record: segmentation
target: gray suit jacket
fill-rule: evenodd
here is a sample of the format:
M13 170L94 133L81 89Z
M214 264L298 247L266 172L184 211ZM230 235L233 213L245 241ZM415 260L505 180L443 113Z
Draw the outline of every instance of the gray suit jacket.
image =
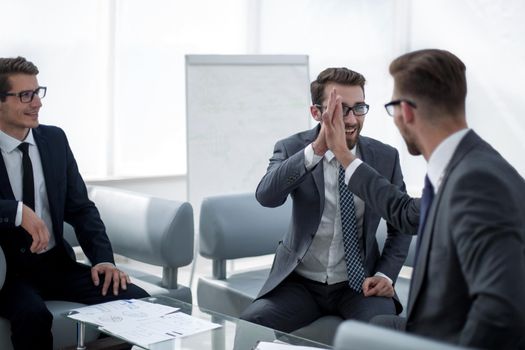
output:
M258 298L265 295L279 285L298 265L308 249L319 226L324 207L324 185L323 162L318 163L311 171L307 171L304 164L304 148L316 139L320 126L310 130L296 134L277 142L267 172L260 182L256 192L257 200L265 207L276 207L282 205L290 194L293 201L291 224L288 232L278 246L270 275L259 293ZM364 235L360 240L362 256L366 275L370 276L380 271L395 281L406 257L412 236L405 235L389 226L387 239L382 254L380 254L375 234L380 220L379 214L365 206L363 229ZM362 159L397 186L401 191L405 191L397 150L376 140L361 136L358 145ZM396 306L399 313L402 309L398 301Z
M412 280L407 313L407 331L453 343L483 348L525 348L525 181L503 157L471 130L459 144L446 170L444 179L430 208L422 238L419 255ZM350 180L349 188L373 207L389 222L408 232L417 230L419 203L400 192L368 166L360 165Z

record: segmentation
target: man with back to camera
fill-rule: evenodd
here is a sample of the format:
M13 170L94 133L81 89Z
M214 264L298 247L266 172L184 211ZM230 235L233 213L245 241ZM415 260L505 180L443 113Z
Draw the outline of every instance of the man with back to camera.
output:
M407 319L381 316L372 321L412 333L452 343L479 348L500 349L525 349L525 181L515 169L495 150L468 127L465 112L466 86L465 64L450 52L442 50L420 50L400 56L391 63L390 72L394 79L393 100L385 105L388 114L392 116L411 154L424 156L427 162L427 173L423 195L419 203L400 191L385 178L353 156L345 147L345 127L342 116L341 97L339 91L332 91L328 103L328 108L323 118L328 146L347 170L349 177L348 187L392 224L406 232L418 232L418 245L407 310ZM421 210L419 225L415 213Z
M388 226L388 236L381 255L375 235L380 219L379 214L369 209L362 200L342 187L343 193L339 192L340 174L340 165L326 145L324 125L320 124L313 129L296 134L277 142L267 172L259 183L255 197L265 207L276 207L282 205L290 195L294 204L290 229L278 247L270 274L256 299L242 314L243 319L282 331L289 332L305 326L323 315L338 315L346 319L350 318L367 321L376 315L400 313L402 308L395 294L393 285L406 257L411 238ZM311 84L312 105L309 110L316 121L321 121L321 116L327 105L328 92L336 87L343 97L345 136L345 147L369 164L395 184L401 191L405 190L397 152L394 148L360 134L369 107L365 102L364 90L365 78L360 74L345 68L327 68Z
M11 322L12 340L15 349L52 349L53 341L51 332L52 314L46 309L45 300L63 300L94 304L119 299L139 298L149 296L144 290L130 283L129 276L114 265L113 252L98 211L87 195L87 190L63 131L55 126L39 125L39 111L42 105L41 100L46 94L46 88L39 86L37 79L38 68L23 57L11 58L0 58L0 146L2 155L0 162L0 243L5 254L7 266L6 280L0 292L0 315ZM92 264L92 268L75 262L73 249L63 238L63 226L64 220L73 226L82 249Z

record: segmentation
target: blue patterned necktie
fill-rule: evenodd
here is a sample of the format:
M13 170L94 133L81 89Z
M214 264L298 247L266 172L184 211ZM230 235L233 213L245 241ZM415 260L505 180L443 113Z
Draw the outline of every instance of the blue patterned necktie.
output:
M360 255L360 249L358 240L358 236L355 205L353 195L348 189L347 185L345 183L345 170L341 165L339 168L339 181L340 203L341 218L344 253L350 289L351 288L359 293L362 291L362 284L364 280L364 270Z

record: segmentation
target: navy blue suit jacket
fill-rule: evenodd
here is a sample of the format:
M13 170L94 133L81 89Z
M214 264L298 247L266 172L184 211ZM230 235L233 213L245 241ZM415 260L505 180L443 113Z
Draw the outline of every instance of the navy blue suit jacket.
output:
M32 131L40 154L48 197L53 227L53 231L56 243L56 248L68 255L74 257L71 246L63 239L63 228L64 220L74 227L79 242L84 252L93 265L102 262L109 262L114 263L113 252L98 211L93 202L88 199L86 186L78 170L77 164L68 143L65 133L58 127L41 125ZM8 271L27 264L33 254L29 249L32 240L28 233L20 227L15 227L15 221L17 205L9 180L3 157L0 157L0 243L6 256Z

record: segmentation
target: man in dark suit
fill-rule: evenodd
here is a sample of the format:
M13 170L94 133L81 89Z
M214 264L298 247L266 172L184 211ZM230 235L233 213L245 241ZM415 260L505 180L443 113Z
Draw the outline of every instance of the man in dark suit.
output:
M6 280L0 293L0 315L11 322L12 340L15 349L52 349L52 316L45 306L44 300L58 299L93 304L117 299L146 297L148 293L130 283L129 276L114 266L113 251L97 209L87 196L86 187L78 171L77 165L63 131L56 127L40 125L38 120L41 100L46 95L46 88L39 86L36 76L39 72L36 66L22 57L14 58L0 58L0 146L2 155L0 162L0 242L5 254L7 266ZM70 223L75 229L79 243L93 267L75 263L73 249L63 238L63 221Z
M319 125L313 129L296 134L277 142L267 171L258 186L256 193L257 200L265 207L276 207L282 205L290 195L293 205L290 229L278 246L270 274L256 299L244 312L241 318L279 330L289 332L306 325L324 315L338 315L346 319L357 319L367 321L375 315L400 313L402 308L395 294L393 285L406 257L411 237L389 227L386 242L381 254L375 236L380 219L379 214L367 207L363 201L339 186L345 175L333 154L327 147L324 127ZM327 93L336 87L343 97L345 137L345 147L386 177L401 190L405 190L397 152L394 148L360 134L369 106L365 103L364 90L365 78L360 74L345 68L329 68L319 74L318 78L311 84L312 105L311 114L315 120L320 121L322 112L326 109Z
M466 82L464 63L450 52L439 50L422 50L403 55L391 63L390 72L394 79L393 101L385 105L404 139L411 154L424 156L428 164L425 186L420 204L401 192L385 178L353 156L344 146L345 142L340 93L332 91L323 123L327 131L327 143L339 161L346 167L354 169L350 175L349 188L396 227L406 232L418 232L418 248L411 286L406 319L381 317L381 322L409 332L453 343L480 348L503 349L525 349L525 181L515 169L495 150L467 126L465 114ZM417 214L420 210L422 219L418 224Z

